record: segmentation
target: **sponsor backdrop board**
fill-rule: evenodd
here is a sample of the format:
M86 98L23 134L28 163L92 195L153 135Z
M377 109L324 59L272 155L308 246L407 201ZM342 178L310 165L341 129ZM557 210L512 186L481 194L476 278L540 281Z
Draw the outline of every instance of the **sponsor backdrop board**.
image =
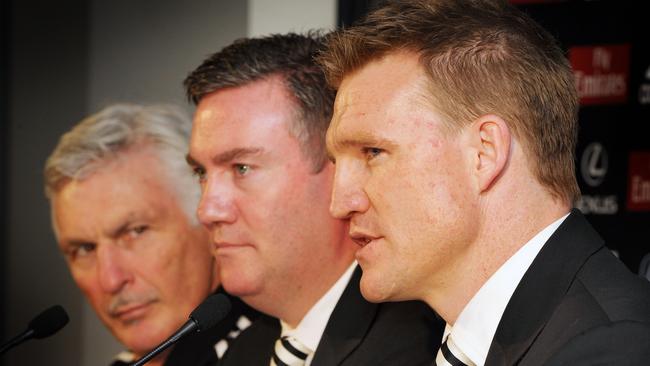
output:
M576 85L580 98L579 124L580 128L576 156L576 173L583 196L576 204L605 239L609 248L632 270L650 279L650 135L650 54L650 33L647 29L647 22L643 22L644 2L597 1L514 0L510 1L529 14L556 37L565 51L574 69ZM377 5L379 1L367 0L352 1L340 0L339 5L339 25L351 24Z

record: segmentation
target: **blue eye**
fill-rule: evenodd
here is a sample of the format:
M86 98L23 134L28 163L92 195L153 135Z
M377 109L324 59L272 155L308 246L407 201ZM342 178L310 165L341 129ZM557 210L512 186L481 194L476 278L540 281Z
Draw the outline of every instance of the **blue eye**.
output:
M244 164L236 164L235 163L234 168L237 174L242 176L247 174L249 173L251 169L250 165Z
M383 152L383 150L379 148L373 147L366 147L362 149L363 154L365 155L367 160L371 160L376 157Z

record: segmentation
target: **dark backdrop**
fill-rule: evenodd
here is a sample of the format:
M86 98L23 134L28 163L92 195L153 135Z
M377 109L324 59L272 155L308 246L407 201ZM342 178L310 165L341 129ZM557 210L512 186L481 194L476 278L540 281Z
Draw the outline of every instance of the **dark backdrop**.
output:
M7 178L6 159L8 139L8 112L7 108L8 104L8 63L9 59L8 55L9 25L9 8L8 1L0 0L0 341L5 339L4 332L5 326L4 322L5 306L5 281L7 273L6 267L7 255L5 243L6 243L6 212L7 207L6 184Z
M597 1L520 0L511 2L527 12L557 37L572 63L581 100L579 115L579 139L576 154L576 172L583 195L577 206L605 239L609 248L634 272L644 271L640 266L642 259L650 257L650 142L646 134L650 120L650 45L647 26L642 25L643 2ZM339 0L339 25L350 25L380 3L376 0Z

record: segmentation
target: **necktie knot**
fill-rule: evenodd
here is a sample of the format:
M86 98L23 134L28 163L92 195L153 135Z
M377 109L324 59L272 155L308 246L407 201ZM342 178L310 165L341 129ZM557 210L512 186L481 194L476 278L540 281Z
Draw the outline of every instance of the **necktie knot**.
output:
M436 366L476 366L456 345L452 340L450 335L448 336L444 343L441 346L438 352L435 363Z
M293 337L289 336L283 336L276 341L273 354L270 365L273 366L304 366L307 358L312 351Z

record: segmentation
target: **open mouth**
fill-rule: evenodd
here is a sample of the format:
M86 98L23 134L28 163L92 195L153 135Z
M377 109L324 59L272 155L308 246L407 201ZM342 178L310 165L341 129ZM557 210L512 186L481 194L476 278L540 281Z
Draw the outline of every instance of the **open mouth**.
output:
M353 241L358 245L361 247L364 247L369 244L374 240L378 239L379 237L368 235L358 231L351 231L350 236Z
M362 238L352 238L354 242L358 244L359 246L363 247L372 241L370 238L364 237L360 237Z

